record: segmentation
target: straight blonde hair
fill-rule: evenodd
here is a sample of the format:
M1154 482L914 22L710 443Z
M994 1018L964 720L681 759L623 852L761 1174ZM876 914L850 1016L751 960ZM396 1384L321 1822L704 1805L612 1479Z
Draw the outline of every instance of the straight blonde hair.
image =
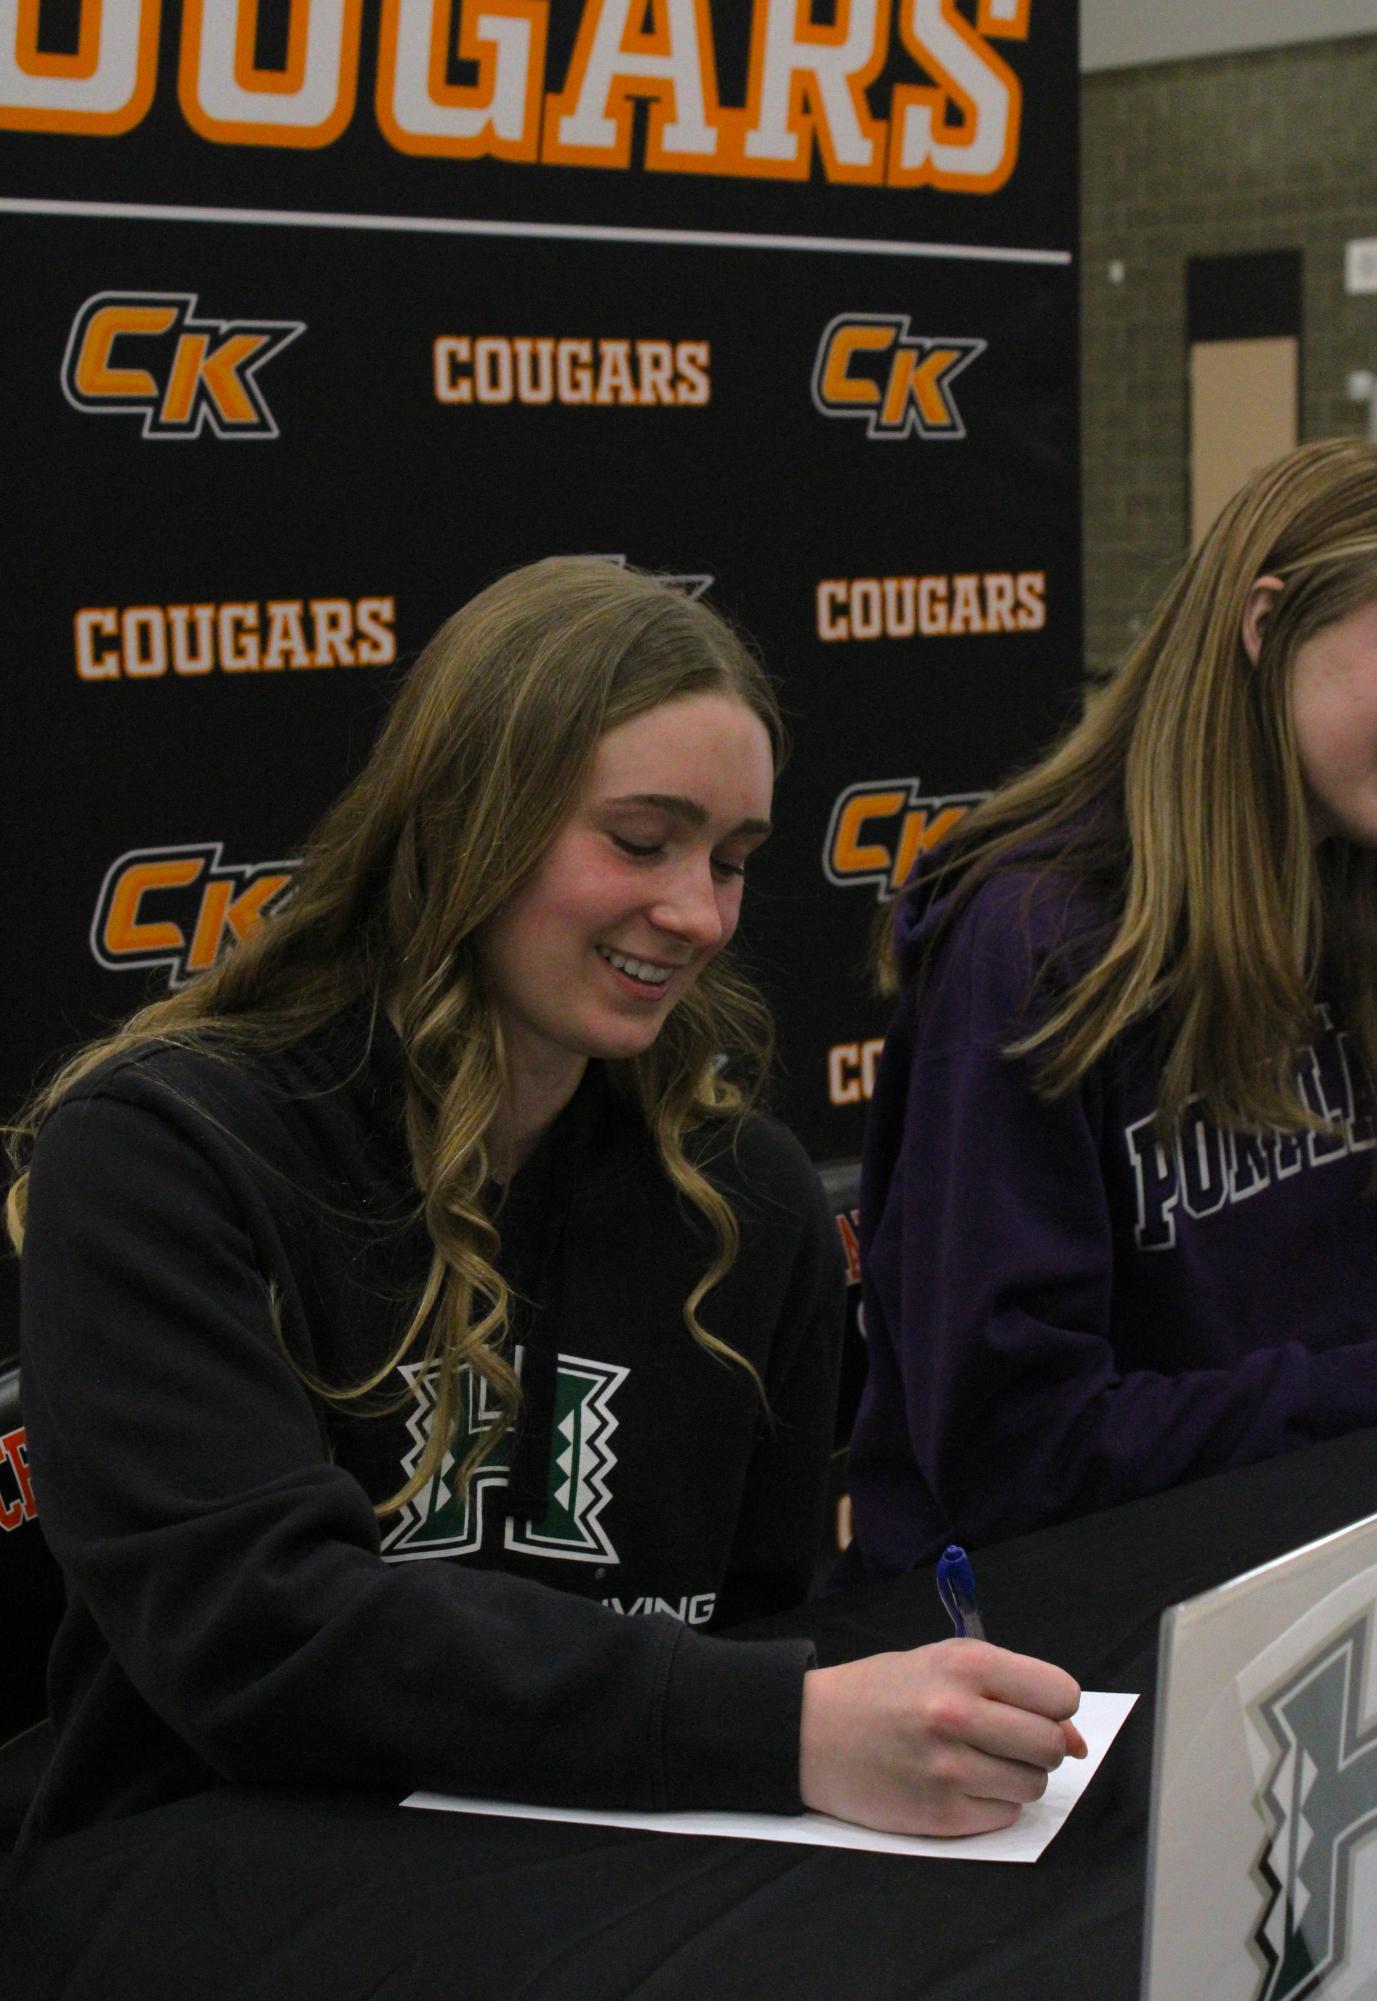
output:
M1259 471L1233 498L1166 592L1145 632L1107 688L1093 696L1081 721L1052 753L968 815L923 880L951 888L949 911L919 971L918 987L951 920L989 876L1013 866L1055 871L1085 883L1107 915L1094 963L1062 983L1039 1026L1009 1053L1042 1053L1037 1085L1051 1097L1073 1088L1132 1024L1155 1018L1163 1047L1157 1119L1166 1131L1195 1096L1220 1125L1296 1131L1316 1124L1298 1092L1295 1064L1314 1031L1315 988L1322 962L1370 1077L1377 1077L1377 856L1341 839L1316 844L1291 714L1291 673L1298 649L1332 623L1377 600L1377 448L1351 438L1312 442ZM1254 663L1243 641L1245 612L1255 583L1267 576L1281 583Z
M479 975L475 936L536 867L584 786L601 736L645 711L709 691L740 701L765 724L777 769L785 753L784 729L771 683L748 645L715 610L642 573L587 558L551 558L502 577L448 619L407 674L366 766L327 812L306 845L289 897L211 970L78 1053L34 1099L11 1132L16 1175L6 1207L12 1241L22 1246L29 1146L43 1119L96 1066L158 1040L227 1054L278 1049L318 1029L345 1006L362 1001L396 1021L406 1068L406 1138L432 1254L426 1282L397 1346L360 1382L310 1385L332 1403L395 1409L406 1393L380 1405L375 1394L408 1356L439 1383L427 1449L404 1487L379 1506L380 1515L398 1510L439 1471L456 1425L464 1367L485 1379L500 1413L460 1466L460 1490L515 1419L520 1385L505 1353L510 1293L494 1262L500 1238L480 1199L490 1173L489 1138L507 1077L501 1028ZM766 1004L724 953L709 962L645 1053L607 1066L616 1090L641 1113L667 1177L710 1225L717 1253L684 1302L684 1322L697 1343L760 1379L751 1364L706 1329L697 1309L733 1263L740 1239L734 1211L686 1150L695 1127L738 1117L754 1099L768 1066L773 1032Z

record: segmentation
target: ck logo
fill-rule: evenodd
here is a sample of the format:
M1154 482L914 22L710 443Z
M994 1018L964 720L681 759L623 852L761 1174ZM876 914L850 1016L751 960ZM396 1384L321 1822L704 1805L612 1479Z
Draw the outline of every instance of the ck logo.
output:
M983 339L911 336L908 315L852 314L835 317L824 331L816 358L812 387L814 404L824 416L865 418L870 439L899 440L915 434L922 439L961 439L967 434L950 390L955 379L988 345Z
M90 414L142 415L144 438L196 438L207 421L214 436L224 439L276 438L278 431L256 378L261 369L306 329L302 322L254 320L223 321L197 318L195 294L105 292L86 300L73 322L62 366L62 386L69 403Z
M222 864L222 845L218 842L126 851L110 866L104 878L91 931L91 949L98 963L113 971L167 966L171 989L215 964L223 949L242 938L289 886L295 862L240 864Z
M1371 1611L1326 1643L1256 1711L1279 1752L1258 1803L1272 1833L1254 1871L1268 1896L1252 1945L1265 1970L1254 2001L1301 2001L1316 1991L1329 1973L1344 1964L1350 1947L1350 1897L1355 1849L1377 1830L1377 1717L1363 1721L1361 1711L1372 1620Z
M884 903L903 886L920 856L934 848L985 795L975 794L925 796L917 779L902 778L890 781L862 781L845 789L834 801L823 849L823 866L827 879L838 888L873 882L878 900Z

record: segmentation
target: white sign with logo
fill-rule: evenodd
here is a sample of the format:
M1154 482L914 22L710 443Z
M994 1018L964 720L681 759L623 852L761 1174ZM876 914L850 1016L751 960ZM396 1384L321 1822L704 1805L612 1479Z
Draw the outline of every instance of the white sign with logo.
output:
M1369 2001L1377 1992L1377 1515L1170 1609L1162 1624L1143 1989L1144 2001L1310 2001Z

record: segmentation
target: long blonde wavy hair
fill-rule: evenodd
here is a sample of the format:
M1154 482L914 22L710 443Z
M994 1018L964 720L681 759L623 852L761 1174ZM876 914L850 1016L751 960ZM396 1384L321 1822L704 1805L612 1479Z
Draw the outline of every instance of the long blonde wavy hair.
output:
M1322 961L1370 1077L1377 1078L1377 856L1339 838L1316 844L1292 717L1291 674L1297 651L1326 626L1377 600L1377 447L1348 438L1307 444L1256 473L1234 497L1173 581L1124 665L1057 749L966 816L923 881L951 887L950 918L996 870L1035 862L1088 884L1107 914L1095 962L1064 982L1039 1027L1009 1053L1043 1052L1037 1083L1051 1097L1072 1088L1130 1025L1152 1016L1161 1028L1163 1063L1157 1117L1167 1131L1194 1095L1220 1125L1297 1130L1316 1125L1296 1086L1296 1060L1313 1035L1316 982ZM1243 640L1245 616L1254 585L1270 576L1280 584L1253 661Z
M429 1444L405 1486L378 1507L381 1515L397 1510L438 1472L455 1428L464 1366L486 1379L500 1413L461 1466L461 1486L515 1419L520 1387L504 1348L511 1299L494 1261L500 1238L481 1201L490 1172L489 1138L506 1082L502 1031L479 974L475 937L536 867L585 783L601 736L656 706L706 691L729 694L764 723L778 769L785 737L773 688L751 649L720 615L650 576L593 559L551 558L511 573L481 592L443 624L405 678L366 766L322 818L305 847L289 897L209 972L135 1014L118 1032L83 1048L34 1099L11 1132L16 1175L6 1206L12 1241L22 1245L28 1144L47 1113L98 1064L157 1039L226 1053L285 1047L354 1002L389 1012L404 1052L407 1144L432 1253L426 1284L395 1347L362 1382L311 1385L332 1402L380 1407L376 1393L403 1360L414 1356L440 1385ZM735 1118L755 1097L770 1059L771 1021L765 1003L724 953L710 960L646 1052L607 1066L616 1090L641 1112L666 1175L710 1225L717 1252L684 1303L684 1321L695 1341L759 1379L751 1364L706 1329L697 1309L735 1259L739 1234L733 1210L685 1148L694 1128Z

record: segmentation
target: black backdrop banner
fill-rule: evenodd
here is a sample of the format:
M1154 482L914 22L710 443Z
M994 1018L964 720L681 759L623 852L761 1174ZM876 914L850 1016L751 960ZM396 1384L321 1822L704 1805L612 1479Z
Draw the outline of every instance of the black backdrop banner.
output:
M779 1107L820 1162L856 1154L884 1016L862 969L875 912L918 855L1003 773L1045 744L1067 714L1080 664L1076 312L1077 20L1066 0L225 0L0 0L0 230L10 287L4 333L12 571L3 611L8 702L3 781L13 831L2 897L11 985L0 1089L11 1109L59 1053L210 962L284 893L303 833L364 755L398 674L449 611L506 568L556 551L625 559L706 591L756 638L781 686L797 747L777 800L777 834L752 871L742 945L780 1015Z

